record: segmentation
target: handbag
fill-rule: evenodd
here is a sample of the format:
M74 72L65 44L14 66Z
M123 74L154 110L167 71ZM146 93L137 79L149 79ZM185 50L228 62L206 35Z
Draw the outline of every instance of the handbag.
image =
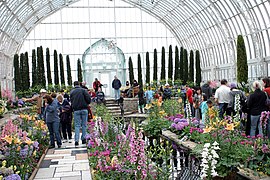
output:
M267 93L265 92L267 99L265 101L265 105L269 107L270 105L270 100Z

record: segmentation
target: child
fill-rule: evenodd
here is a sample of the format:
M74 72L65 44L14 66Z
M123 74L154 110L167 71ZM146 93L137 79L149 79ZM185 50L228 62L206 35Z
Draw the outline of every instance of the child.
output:
M202 115L201 128L205 127L205 121L206 115L208 111L212 106L212 101L210 100L206 100L207 97L204 93L203 95L203 101L200 105L200 107Z
M149 86L147 91L145 92L146 104L150 104L151 103L153 99L154 91L152 91L150 86Z

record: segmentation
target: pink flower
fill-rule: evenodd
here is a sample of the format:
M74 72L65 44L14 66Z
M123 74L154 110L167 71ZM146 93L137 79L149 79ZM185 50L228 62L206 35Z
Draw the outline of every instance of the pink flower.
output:
M141 166L139 165L138 164L137 168L140 172L141 169Z

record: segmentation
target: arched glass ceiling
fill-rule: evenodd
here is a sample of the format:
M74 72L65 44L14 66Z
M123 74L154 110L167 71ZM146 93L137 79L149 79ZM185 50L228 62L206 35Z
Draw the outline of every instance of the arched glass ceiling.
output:
M158 19L167 26L175 36L180 44L189 49L198 49L201 51L203 74L204 79L220 78L225 77L229 74L233 75L235 62L235 41L238 34L244 35L248 55L250 72L249 77L258 77L269 74L268 69L268 64L270 53L270 41L269 37L270 19L269 13L270 8L270 4L269 0L171 0L122 0L128 3L142 9ZM47 16L66 6L78 0L2 0L0 3L0 47L1 79L4 76L11 76L12 66L12 57L14 53L18 52L25 38L30 31ZM1 68L6 65L8 68ZM113 3L108 0L108 4Z

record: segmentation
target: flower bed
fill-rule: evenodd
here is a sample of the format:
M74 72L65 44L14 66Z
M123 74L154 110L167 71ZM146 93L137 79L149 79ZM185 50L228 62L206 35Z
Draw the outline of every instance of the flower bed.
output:
M25 180L29 178L36 166L38 161L48 146L48 138L47 127L43 120L36 120L36 116L25 115L21 115L14 120L9 120L4 126L1 132L0 144L0 162L2 166L0 169L0 179L6 179L4 180L15 179L21 179Z

